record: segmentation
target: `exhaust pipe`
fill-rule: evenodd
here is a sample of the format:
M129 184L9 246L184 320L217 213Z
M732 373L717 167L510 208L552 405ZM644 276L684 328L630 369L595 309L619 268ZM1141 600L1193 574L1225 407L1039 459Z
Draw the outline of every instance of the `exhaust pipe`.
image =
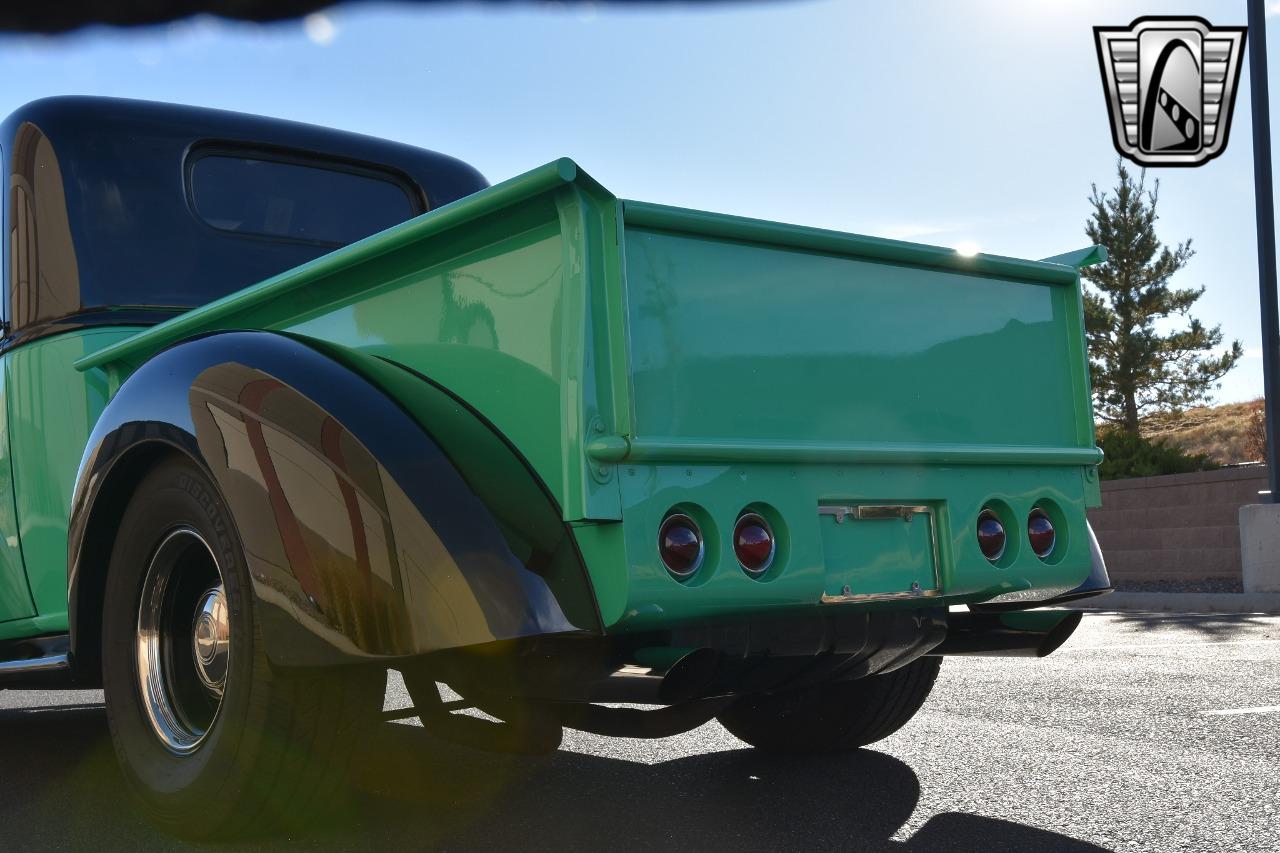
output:
M1083 614L1078 611L1015 611L998 613L982 612L952 613L948 615L947 638L928 654L935 656L967 655L985 656L1046 657L1065 643L1080 624Z
M650 704L673 704L705 696L717 669L719 654L710 648L684 649L653 647L638 650L635 654L635 662L624 665L607 676L592 683L587 690L586 700L590 702L608 702Z

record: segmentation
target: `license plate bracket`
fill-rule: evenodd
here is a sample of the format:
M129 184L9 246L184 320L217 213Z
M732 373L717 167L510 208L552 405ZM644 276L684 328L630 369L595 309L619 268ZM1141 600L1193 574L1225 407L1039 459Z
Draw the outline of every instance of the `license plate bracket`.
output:
M923 598L940 595L937 518L933 504L921 503L895 503L821 504L818 509L826 572L826 582L821 601L825 603Z

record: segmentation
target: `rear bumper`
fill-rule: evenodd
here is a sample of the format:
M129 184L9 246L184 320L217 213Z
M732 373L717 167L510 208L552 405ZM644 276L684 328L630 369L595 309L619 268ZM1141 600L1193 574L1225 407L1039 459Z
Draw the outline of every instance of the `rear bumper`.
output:
M447 651L415 659L410 665L420 667L465 695L498 691L527 699L569 702L642 702L669 704L712 696L779 689L832 680L850 679L893 670L926 654L946 638L948 613L944 608L876 612L857 609L817 609L785 616L751 615L665 630L603 636L551 635Z
M923 609L874 612L851 608L815 610L801 616L741 619L646 633L608 636L548 636L440 653L411 662L436 680L446 682L466 696L499 695L527 700L574 703L626 702L671 705L712 697L788 690L890 672L927 655L966 655L1044 657L1068 639L1081 620L1078 611L991 614L951 613L941 607Z

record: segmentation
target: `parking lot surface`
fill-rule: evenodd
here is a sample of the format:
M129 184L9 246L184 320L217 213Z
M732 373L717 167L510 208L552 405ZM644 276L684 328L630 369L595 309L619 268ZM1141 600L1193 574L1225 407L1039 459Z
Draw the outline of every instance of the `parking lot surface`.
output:
M657 741L609 739L568 731L561 751L544 759L477 753L437 741L413 724L387 723L364 736L352 778L356 791L346 812L323 830L209 849L388 850L686 850L1053 851L1280 851L1280 617L1090 614L1068 644L1048 659L949 659L925 709L910 725L873 748L846 755L785 759L756 754L713 722L683 736ZM185 846L153 831L130 807L112 754L100 693L0 691L0 847L6 850L169 850ZM392 678L388 706L408 703L398 679Z

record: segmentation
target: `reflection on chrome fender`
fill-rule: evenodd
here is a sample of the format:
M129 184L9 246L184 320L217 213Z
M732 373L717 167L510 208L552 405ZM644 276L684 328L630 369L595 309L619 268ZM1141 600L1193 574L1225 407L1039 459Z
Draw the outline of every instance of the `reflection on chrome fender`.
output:
M516 543L525 559L516 556L509 534L436 443L399 406L359 376L297 341L268 333L236 332L203 337L161 353L131 376L107 408L90 441L91 451L79 475L71 532L72 554L80 554L94 499L116 461L140 444L151 442L180 448L210 471L232 513L251 572L269 658L278 665L324 665L413 654L544 634L596 630L579 605L561 607L561 600L593 600L583 572L559 570L564 561L578 560L565 531L551 530L549 543ZM72 570L73 602L78 571Z

